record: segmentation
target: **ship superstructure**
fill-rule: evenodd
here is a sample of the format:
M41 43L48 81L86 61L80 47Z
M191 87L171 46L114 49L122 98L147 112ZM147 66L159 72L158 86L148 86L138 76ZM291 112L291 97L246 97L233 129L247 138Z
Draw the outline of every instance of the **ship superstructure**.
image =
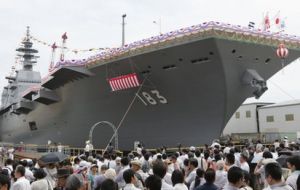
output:
M22 69L15 71L15 73L11 73L11 75L6 77L8 81L8 85L3 89L1 103L1 110L11 109L14 114L27 113L33 109L33 103L22 98L24 91L31 87L35 85L41 85L41 77L40 72L33 71L33 66L37 61L38 56L34 55L39 52L32 48L33 44L30 40L30 34L29 27L27 27L26 35L21 43L21 47L17 48L16 50L18 53L18 59L22 65Z

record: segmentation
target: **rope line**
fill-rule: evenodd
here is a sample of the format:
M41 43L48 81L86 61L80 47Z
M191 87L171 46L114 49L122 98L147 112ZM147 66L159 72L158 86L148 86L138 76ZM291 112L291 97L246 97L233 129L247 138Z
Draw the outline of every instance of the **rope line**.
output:
M129 112L133 105L133 104L138 96L136 95L139 93L143 86L146 79L144 79L143 82L135 94L134 97L128 107L126 111L118 125L115 132L114 133L109 141L109 142L106 146L102 154L103 157L103 155L106 151L108 147L110 142L112 142L113 139L121 126Z

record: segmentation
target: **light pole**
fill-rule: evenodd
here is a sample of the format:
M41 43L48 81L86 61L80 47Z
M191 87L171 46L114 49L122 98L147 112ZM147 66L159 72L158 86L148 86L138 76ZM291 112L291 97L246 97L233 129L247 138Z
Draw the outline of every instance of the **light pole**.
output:
M123 14L122 17L122 46L126 45L125 44L125 20L126 14Z

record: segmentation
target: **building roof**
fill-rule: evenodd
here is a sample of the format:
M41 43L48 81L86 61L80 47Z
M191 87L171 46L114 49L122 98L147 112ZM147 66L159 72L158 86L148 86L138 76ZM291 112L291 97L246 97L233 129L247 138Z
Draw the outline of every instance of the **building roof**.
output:
M242 106L249 105L256 105L265 106L266 104L266 106L269 105L270 105L275 103L267 102L252 102L250 103L246 103L242 104Z
M286 101L282 102L269 105L264 106L259 108L260 109L264 109L278 107L284 107L289 106L300 105L300 100L289 100L291 101Z

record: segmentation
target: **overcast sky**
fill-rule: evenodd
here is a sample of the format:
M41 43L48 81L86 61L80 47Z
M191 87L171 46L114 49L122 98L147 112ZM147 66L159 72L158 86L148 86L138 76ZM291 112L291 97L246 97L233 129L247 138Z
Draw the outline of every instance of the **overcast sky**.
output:
M159 34L159 25L152 22L161 20L162 32L166 32L188 26L201 23L207 21L218 21L247 26L249 21L260 23L264 12L269 12L271 19L279 10L282 17L286 17L286 32L290 34L300 35L300 25L299 18L300 14L298 1L294 0L287 0L283 1L275 0L251 0L247 1L243 0L186 0L182 1L170 0L58 0L0 0L0 40L1 44L0 53L1 60L0 79L0 85L1 89L7 82L4 78L10 71L12 65L14 65L16 52L15 51L25 33L26 25L31 27L32 35L41 40L51 43L55 42L60 43L60 37L66 31L69 37L67 46L73 49L81 49L105 47L115 47L121 45L121 14L127 13L126 24L126 43L131 42L155 35ZM278 102L295 99L300 99L300 89L298 85L300 78L300 61L296 61L284 69L284 74L280 72L273 76L268 82L269 89L258 101ZM51 51L48 47L35 43L34 47L38 49L40 58L34 70L40 70L43 76L47 73L51 55ZM75 55L70 52L65 57L72 59L78 57L85 57L89 55L85 54L81 54ZM253 98L247 101L255 101Z

